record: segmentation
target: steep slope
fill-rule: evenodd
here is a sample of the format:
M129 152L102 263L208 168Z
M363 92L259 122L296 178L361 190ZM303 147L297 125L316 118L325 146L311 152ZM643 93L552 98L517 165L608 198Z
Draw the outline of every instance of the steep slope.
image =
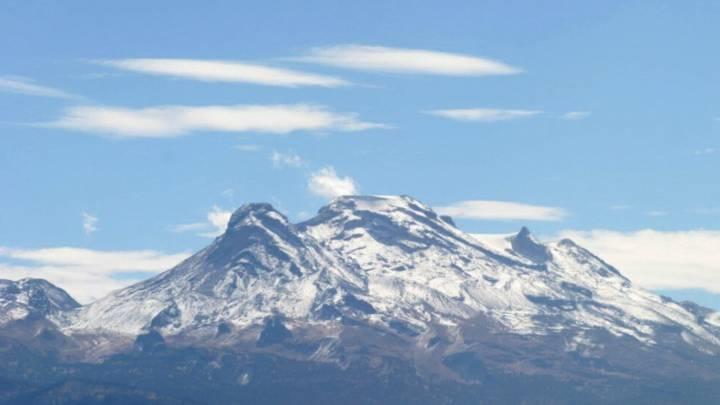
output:
M324 299L331 299L337 289L362 289L365 281L336 262L336 258L320 249L315 241L300 233L287 219L268 204L249 204L240 208L232 215L226 232L207 247L171 270L148 280L116 292L82 309L70 319L69 331L106 331L134 335L153 330L161 330L165 334L176 334L182 331L206 329L208 333L214 333L220 325L241 327L257 323L274 314L280 314L293 318L306 318Z

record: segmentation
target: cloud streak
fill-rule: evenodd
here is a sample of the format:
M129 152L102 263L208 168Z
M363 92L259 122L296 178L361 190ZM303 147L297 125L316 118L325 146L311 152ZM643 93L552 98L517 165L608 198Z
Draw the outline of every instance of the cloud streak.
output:
M214 238L225 232L225 231L233 211L224 210L217 206L213 206L212 210L207 213L206 220L207 221L176 225L174 229L175 231L180 233L185 232L192 232L199 236L210 238Z
M171 268L189 256L189 253L166 254L161 252L150 250L116 251L102 251L71 247L58 247L39 249L19 249L0 246L0 272L3 278L16 279L28 277L45 279L65 289L80 302L86 303L103 296L115 289L120 288L157 273Z
M531 117L542 113L542 111L533 110L511 109L470 108L468 109L444 109L427 111L428 114L440 117L459 121L476 122L492 122L507 121Z
M561 117L562 119L569 120L581 120L587 118L591 115L591 111L572 111L564 113Z
M270 86L289 87L317 86L322 87L337 87L351 84L341 78L255 64L232 61L214 60L149 58L147 59L125 59L96 61L96 63L118 69L146 74L164 76L210 82L224 82L247 83Z
M322 106L296 104L294 105L244 105L222 106L160 106L137 109L101 106L78 106L70 108L57 120L43 125L62 129L132 138L164 138L180 136L195 132L251 132L283 134L299 131L321 132L326 131L358 131L387 127L382 124L360 121L354 113L336 113Z
M444 215L448 215L455 218L471 219L476 220L488 220L511 221L515 220L538 221L559 221L565 218L568 214L564 209L560 208L526 204L522 203L503 201L481 200L470 200L468 201L461 201L450 205L435 207L436 211Z
M308 181L308 189L312 194L329 199L346 195L354 195L358 194L358 188L355 181L350 177L340 177L332 166L327 166L311 174Z
M314 48L302 57L293 59L300 61L345 68L369 71L400 73L445 75L452 76L472 76L509 75L521 73L522 70L495 60L462 54L442 52L420 49L395 48L376 46L350 44L327 47Z
M30 79L21 77L7 76L0 76L0 92L4 92L41 97L67 99L76 99L80 98L79 96L51 87L41 85Z

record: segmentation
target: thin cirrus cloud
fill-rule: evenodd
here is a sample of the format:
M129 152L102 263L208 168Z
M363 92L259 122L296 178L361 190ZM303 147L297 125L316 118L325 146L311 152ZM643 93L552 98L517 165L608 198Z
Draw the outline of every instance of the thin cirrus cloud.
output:
M179 233L190 232L202 237L209 238L214 238L224 233L226 229L232 213L232 211L222 209L218 206L214 206L206 215L206 220L204 221L177 225L174 227L174 231Z
M171 268L189 256L187 252L170 254L149 250L113 251L95 250L71 247L57 247L37 249L23 249L0 247L0 272L3 278L13 279L28 278L43 278L68 290L71 295L83 304L99 298L112 291Z
M575 121L576 120L581 120L589 117L592 113L589 111L570 111L561 115L561 118L565 120Z
M565 210L561 208L527 204L515 202L487 200L470 200L466 201L461 201L450 205L435 207L436 211L442 214L457 218L479 220L489 220L510 221L515 220L538 221L559 221L564 219L568 214Z
M50 98L71 99L79 99L79 96L51 87L38 84L33 80L25 77L7 76L0 76L0 92L12 93L33 96Z
M674 231L661 231L650 229L636 231L624 232L608 230L593 230L589 231L569 230L561 231L559 237L568 238L587 248L620 269L629 279L646 288L667 290L676 289L701 289L720 294L720 231L700 230Z
M143 58L145 59L124 59L95 61L95 63L122 70L146 74L163 76L210 82L232 82L284 87L302 87L306 86L333 87L345 86L351 84L345 80L337 77L310 73L255 64L221 60Z
M358 188L355 180L350 177L338 175L333 166L327 166L316 171L311 174L308 180L308 190L313 194L325 198L330 199L346 195L354 195L358 194Z
M542 111L517 109L502 109L480 108L469 108L467 109L443 109L426 111L427 114L449 119L460 121L475 122L492 122L507 121L532 117L542 113Z
M132 138L161 138L174 137L195 132L209 131L216 132L253 132L283 134L298 131L357 131L388 127L383 124L362 121L353 113L340 113L334 112L323 106L300 104L292 105L244 105L222 106L160 106L135 109L119 107L97 106L78 106L67 109L61 117L55 121L42 125L62 129Z
M395 48L380 46L351 44L326 47L313 48L306 54L292 60L359 70L398 73L443 75L452 76L472 76L509 75L521 73L522 70L499 61L470 55L421 49Z

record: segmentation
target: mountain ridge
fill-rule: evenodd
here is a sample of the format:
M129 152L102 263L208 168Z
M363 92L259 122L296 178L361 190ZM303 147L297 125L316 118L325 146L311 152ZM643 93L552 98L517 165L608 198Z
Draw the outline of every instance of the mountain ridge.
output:
M247 359L272 355L273 361L375 373L379 369L413 374L422 385L438 380L463 392L484 381L534 381L547 378L563 386L568 380L594 387L678 378L712 381L720 379L720 314L692 304L676 302L634 286L620 271L569 239L542 244L524 226L517 234L500 237L467 234L423 203L408 196L347 196L334 199L309 220L294 224L267 203L244 204L232 214L226 231L209 245L166 272L113 293L91 304L52 311L40 325L20 326L17 320L0 329L0 334L14 338L50 329L55 356L64 361L99 364L128 364L125 356L133 357L132 363L175 356L233 355ZM251 371L234 369L241 387L251 384ZM601 398L608 395L604 388L586 388Z

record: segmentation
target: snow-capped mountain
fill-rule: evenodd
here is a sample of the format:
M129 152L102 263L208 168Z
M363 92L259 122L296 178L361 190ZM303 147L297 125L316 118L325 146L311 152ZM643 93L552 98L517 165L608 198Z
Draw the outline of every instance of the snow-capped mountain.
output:
M248 204L235 211L226 232L209 246L169 271L120 291L80 309L62 326L67 333L96 332L138 335L155 329L165 336L204 331L214 333L220 324L237 330L262 325L268 317L282 317L287 323L332 324L342 319L352 319L395 332L419 336L431 332L436 324L451 331L479 315L493 321L495 331L526 335L567 334L567 349L580 350L583 345L594 346L587 332L600 329L616 336L630 336L645 345L653 345L670 329L689 345L714 353L720 350L720 316L713 314L700 318L686 307L636 287L616 269L568 239L546 245L537 241L526 228L507 238L473 236L458 229L449 218L439 216L427 206L407 196L355 196L337 198L308 221L295 225L268 204Z
M51 317L62 312L77 308L81 306L63 290L44 280L38 279L23 279L16 281L0 280L0 326L10 321L21 320L34 315L41 317Z
M404 196L349 196L336 199L304 223L294 224L268 204L246 204L233 213L226 231L205 248L172 269L81 307L61 290L42 280L0 281L0 364L0 397L31 404L37 397L50 402L69 393L95 399L98 392L119 394L122 402L144 403L148 397L163 398L164 403L291 403L300 395L309 403L525 403L631 402L636 403L706 403L720 395L720 314L691 303L679 303L636 287L620 271L568 239L542 244L525 228L513 235L469 235L456 227L451 218L441 216L417 200Z

